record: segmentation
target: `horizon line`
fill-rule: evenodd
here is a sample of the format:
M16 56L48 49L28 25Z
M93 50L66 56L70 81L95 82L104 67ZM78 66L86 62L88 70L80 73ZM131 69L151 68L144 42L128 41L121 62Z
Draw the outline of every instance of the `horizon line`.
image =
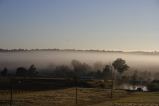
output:
M33 49L20 48L8 49L0 48L0 51L31 51L46 50L59 50L74 51L93 51L108 52L140 52L155 53L159 53L159 51L155 50L116 50L102 49L80 49L70 48L72 49L68 48L63 49L59 48L31 48Z

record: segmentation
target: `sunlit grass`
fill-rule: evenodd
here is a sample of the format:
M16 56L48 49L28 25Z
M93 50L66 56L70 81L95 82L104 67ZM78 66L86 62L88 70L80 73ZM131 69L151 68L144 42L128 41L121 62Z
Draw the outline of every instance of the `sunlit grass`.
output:
M117 102L118 102L125 103L123 102L130 103L128 102L132 103L134 102L135 103L159 103L159 92L137 92L139 93L135 93L130 96L126 97L127 98L122 98L118 100L114 101Z
M15 91L13 94L13 101L15 105L25 106L74 106L75 104L75 88L67 88L69 89L57 90L44 91L26 92L16 93ZM78 88L78 104L79 106L83 105L84 106L101 103L102 102L109 101L111 100L110 95L110 90L95 88ZM124 91L116 91L115 97L117 98L122 97L126 94L128 94ZM3 95L0 96L1 100L4 100L3 97ZM8 95L5 99L6 100L7 98L9 101L9 93Z
M137 92L131 93L121 90L115 90L114 92L113 99L110 98L110 90L95 88L78 88L78 106L112 106L112 103L119 103L123 104L127 103L146 104L158 104L159 102L159 92ZM75 106L75 88L69 88L67 89L56 90L42 91L37 91L31 92L27 91L19 93L18 93L14 91L13 94L13 101L14 105L12 106ZM9 106L9 101L10 98L9 91L0 91L0 100L6 102L5 104L8 104L8 105ZM7 106L7 105L3 105L6 106Z

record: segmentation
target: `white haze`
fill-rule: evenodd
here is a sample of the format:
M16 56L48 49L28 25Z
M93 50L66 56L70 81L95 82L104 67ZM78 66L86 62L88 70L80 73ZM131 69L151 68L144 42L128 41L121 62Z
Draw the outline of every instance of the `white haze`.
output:
M29 51L27 52L1 52L0 55L0 69L7 67L11 69L14 69L20 66L28 67L32 64L35 64L38 69L46 68L52 65L62 65L60 64L70 65L71 61L75 59L89 64L92 65L97 62L101 62L103 64L108 64L112 63L115 59L119 58L123 58L131 68L140 70L145 71L151 71L151 72L155 71L159 71L159 55L145 55L137 54L119 53L100 52L95 52L73 51L75 52L69 51Z

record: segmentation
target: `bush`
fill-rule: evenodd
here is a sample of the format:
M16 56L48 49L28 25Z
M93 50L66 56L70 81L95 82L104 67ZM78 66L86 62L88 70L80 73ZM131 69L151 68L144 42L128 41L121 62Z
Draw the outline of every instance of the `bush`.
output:
M159 91L159 83L157 82L153 82L148 85L148 89L151 91Z

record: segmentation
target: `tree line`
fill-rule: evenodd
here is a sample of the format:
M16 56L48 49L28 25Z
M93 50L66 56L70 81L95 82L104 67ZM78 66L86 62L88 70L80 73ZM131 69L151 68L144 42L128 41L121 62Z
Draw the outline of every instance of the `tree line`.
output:
M73 78L75 77L80 78L97 79L112 80L113 77L118 80L118 82L126 82L133 84L137 84L139 81L144 80L150 81L151 80L150 75L151 77L151 73L149 72L140 72L136 70L131 72L127 71L129 70L129 66L127 65L126 61L121 58L117 58L112 64L107 64L103 66L104 67L100 69L101 65L98 65L97 63L97 68L93 67L86 63L83 63L77 60L72 60L71 65L72 66L62 65L57 66L53 69L52 69L48 76L60 78ZM17 68L15 74L14 74L15 76L28 77L34 77L42 75L36 67L35 65L32 65L28 68L22 67L22 66ZM9 76L8 68L6 67L0 72L1 76ZM125 72L130 73L132 73L129 75L125 74ZM47 71L46 69L45 71Z
M28 76L29 77L33 77L37 76L39 72L37 70L35 66L36 65L32 65L27 69L24 67L18 67L16 70L15 76L16 74L16 76L27 77ZM5 67L1 72L1 76L5 77L10 76L8 70L9 69Z
M88 64L87 63L83 63L77 60L72 60L71 65L72 66L64 65L60 65L51 70L51 73L47 76L55 78L75 79L97 79L107 81L115 81L114 83L119 85L125 83L133 85L143 84L148 85L149 88L155 89L159 89L159 85L158 80L152 77L159 74L156 74L152 75L152 73L148 71L144 71L144 72L136 70L132 71L128 71L130 67L127 65L126 61L121 58L117 58L113 63L104 65L103 68L99 68L102 66L98 64L96 64L96 69L94 66L94 68ZM30 67L29 68L21 67L23 66L17 68L15 73L13 74L9 74L8 68L6 67L2 70L0 72L1 76L4 77L8 77L12 76L19 77L41 77L42 74L39 71L36 67L35 65L30 65ZM47 71L46 69L45 71Z
M118 74L122 75L125 71L127 71L129 67L126 63L126 61L120 58L117 58L113 63L109 65L105 65L103 69L99 69L95 70L89 65L85 63L81 63L80 61L76 60L72 60L71 65L71 67L66 65L62 65L56 66L54 70L53 69L51 75L54 77L69 78L76 77L80 78L81 77L90 77L98 79L111 79L113 71L114 69ZM38 76L39 73L35 65L31 65L28 69L24 67L18 67L16 70L15 75L17 76L21 76L25 77L29 76L31 77ZM6 66L1 72L1 76L8 76L8 69Z

